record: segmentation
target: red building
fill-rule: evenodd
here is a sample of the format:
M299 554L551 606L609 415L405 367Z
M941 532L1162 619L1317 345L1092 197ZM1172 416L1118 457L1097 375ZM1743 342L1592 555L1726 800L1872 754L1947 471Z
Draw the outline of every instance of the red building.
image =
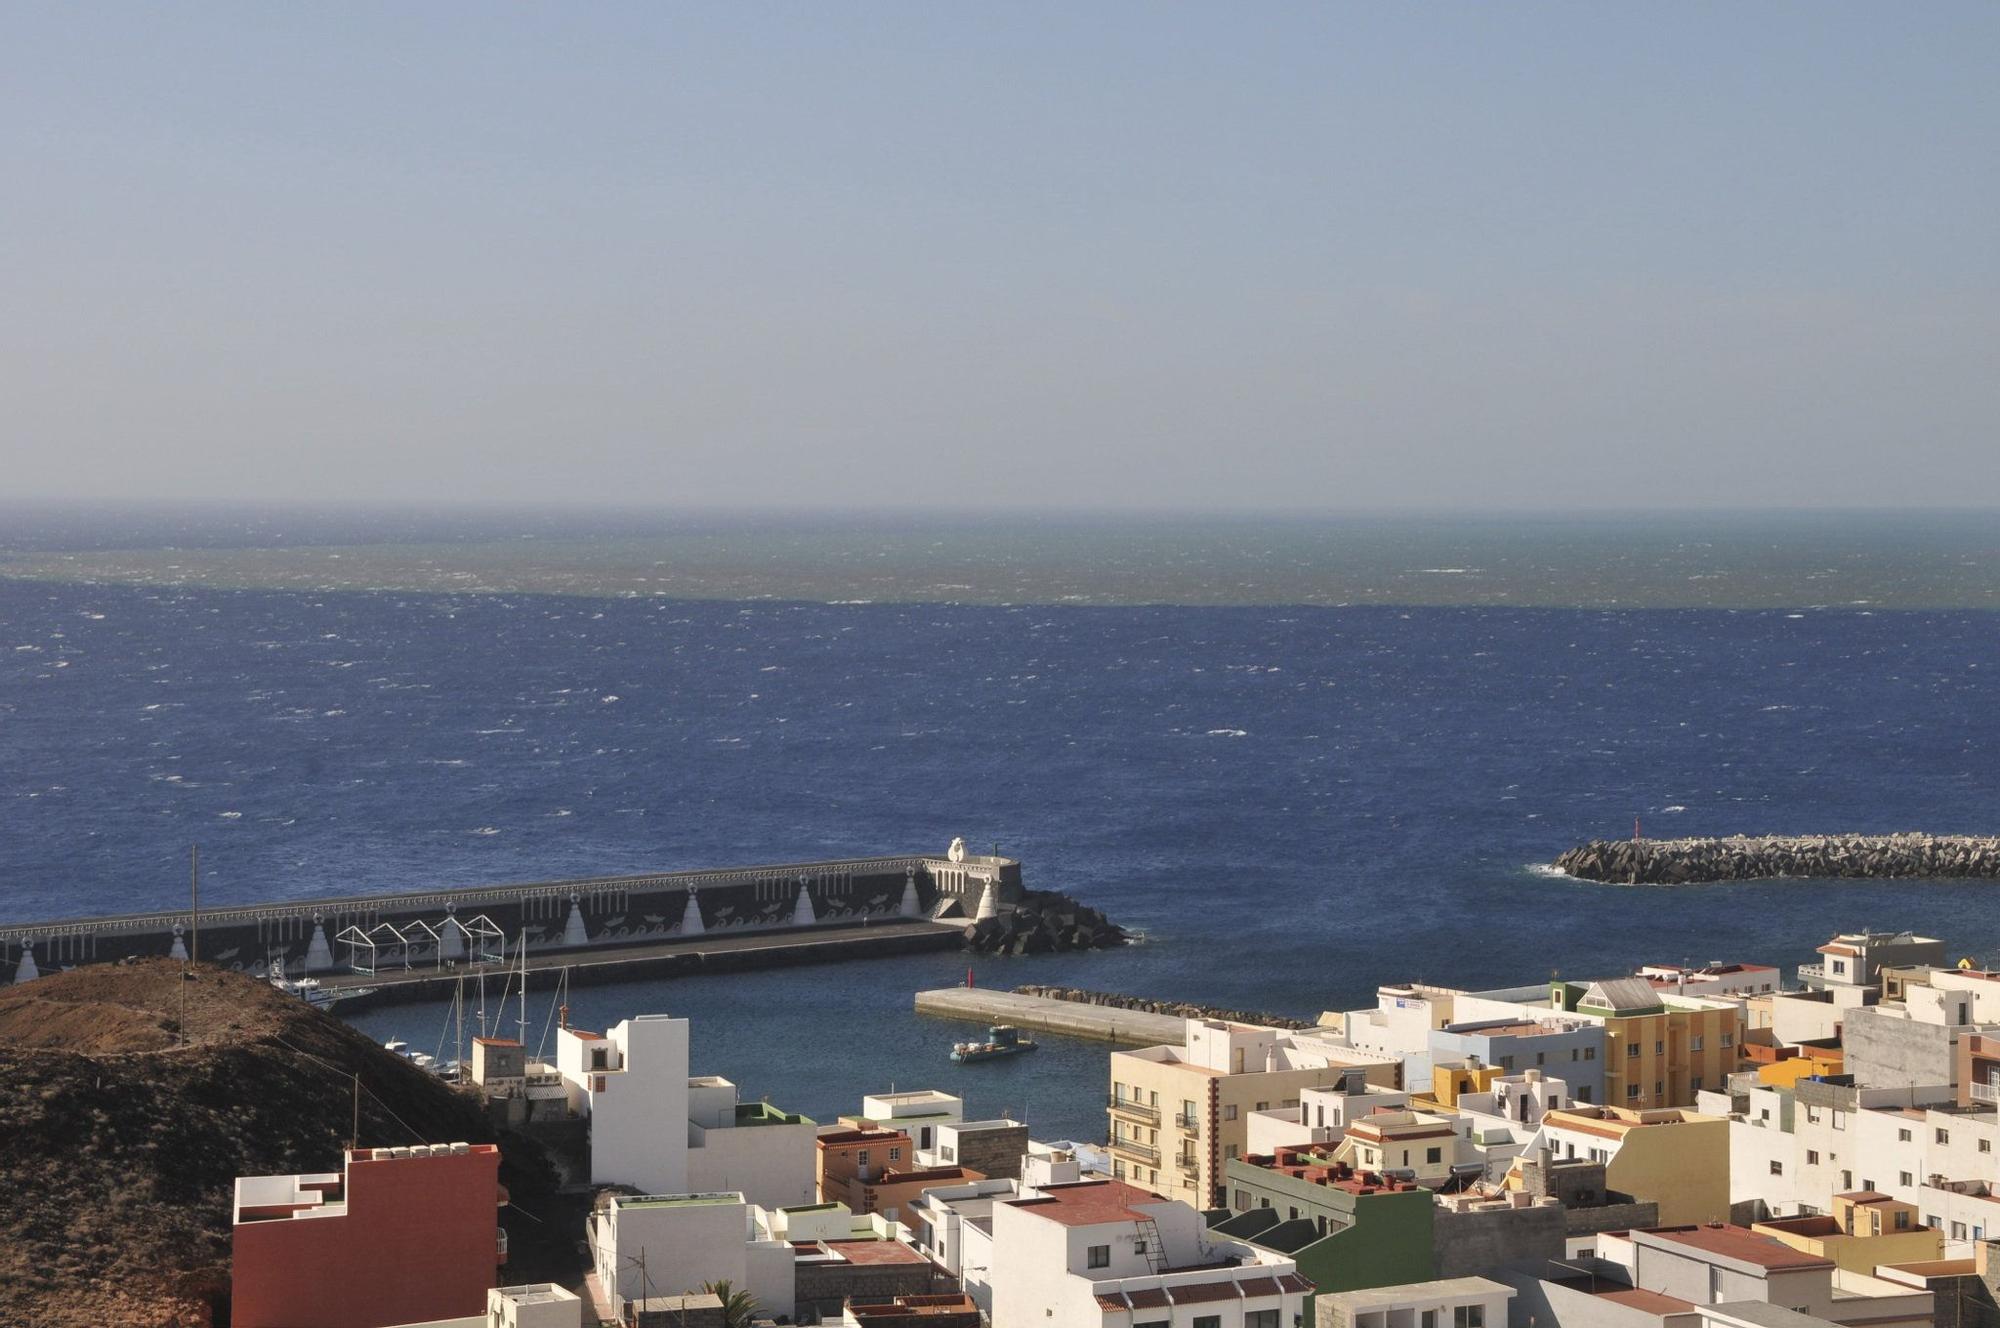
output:
M484 1314L497 1267L505 1261L505 1241L496 1224L496 1208L506 1200L498 1181L499 1151L493 1144L458 1144L350 1150L342 1173L238 1178L234 1197L232 1328L370 1328Z

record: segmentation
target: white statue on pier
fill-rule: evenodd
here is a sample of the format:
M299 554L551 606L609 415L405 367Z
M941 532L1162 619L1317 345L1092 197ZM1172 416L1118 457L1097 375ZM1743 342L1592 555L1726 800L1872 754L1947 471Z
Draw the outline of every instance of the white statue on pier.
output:
M906 872L906 882L899 906L899 916L915 917L920 915L921 909L914 868L908 868Z
M955 864L962 863L966 860L967 853L965 843L962 837L955 837L951 842L947 854L948 861Z
M302 967L307 974L328 969L334 967L334 959L322 915L316 913L313 917L313 928Z
M570 897L570 905L565 925L562 944L567 947L580 947L588 944L589 937L578 894L572 893Z
M997 917L999 912L998 899L998 877L994 876L987 879L975 915L975 922Z
M39 970L32 951L32 942L24 940L21 956L13 980L17 984L34 980L39 977Z
M705 926L695 890L689 889L679 929L682 936L700 935L704 933Z
M790 925L803 927L815 925L818 919L806 880L802 877L799 881L798 894L792 919Z

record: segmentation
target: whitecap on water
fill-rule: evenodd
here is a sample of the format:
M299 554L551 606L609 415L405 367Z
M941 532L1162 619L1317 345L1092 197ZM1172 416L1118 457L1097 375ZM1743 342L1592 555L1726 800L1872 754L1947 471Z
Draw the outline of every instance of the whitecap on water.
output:
M1674 814L1686 812L1687 808L1683 805L1676 804L1666 806L1661 809L1662 814Z
M608 694L600 698L601 703L613 703L618 702L621 698L616 694Z
M1230 728L1208 730L1205 736L1234 737L1244 737L1249 735L1246 730Z
M1552 863L1531 863L1526 866L1526 870L1533 875L1548 878L1567 878L1569 874Z
M469 831L467 833L480 836L493 836L502 832L496 827L490 826L482 826Z
M218 813L218 818L225 819L237 820L242 818L243 812L231 810Z

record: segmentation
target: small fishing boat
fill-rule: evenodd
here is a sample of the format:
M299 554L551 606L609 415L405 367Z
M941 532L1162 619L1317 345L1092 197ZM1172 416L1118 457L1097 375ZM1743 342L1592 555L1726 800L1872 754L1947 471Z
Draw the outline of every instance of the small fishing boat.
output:
M324 1008L344 999L372 994L375 988L327 988L317 979L308 976L295 979L286 978L281 958L273 961L269 978L272 985L281 991L300 998L313 1007Z
M955 1044L949 1059L956 1063L969 1063L1006 1057L1036 1050L1038 1045L1031 1039L1022 1036L1016 1026L996 1025L989 1028L987 1041L981 1042L962 1041Z

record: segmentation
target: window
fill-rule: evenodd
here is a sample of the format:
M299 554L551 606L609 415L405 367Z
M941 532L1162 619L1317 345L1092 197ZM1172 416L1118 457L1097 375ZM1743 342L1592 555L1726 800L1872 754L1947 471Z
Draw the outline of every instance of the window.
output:
M1225 1146L1224 1153L1226 1159L1235 1159L1239 1157L1240 1151L1239 1145L1232 1143Z
M1587 1061L1593 1061L1597 1058L1596 1053L1597 1049L1593 1046L1584 1048L1584 1054L1583 1059Z
M1453 1328L1484 1328L1484 1306L1476 1304L1453 1307Z
M1268 1101L1260 1101L1255 1104L1254 1110L1260 1112L1266 1111L1270 1108Z
M1655 1055L1663 1055L1665 1051L1665 1045L1664 1040L1656 1040L1655 1045Z
M1145 1254L1147 1249L1147 1242L1143 1237L1135 1238L1134 1247L1134 1254L1142 1256Z
M1981 1153L1991 1153L1991 1140L1986 1138L1982 1138L1977 1141L1977 1151Z
M1245 1328L1279 1328L1279 1312L1276 1308L1247 1312L1244 1317Z
M1949 1135L1948 1130L1939 1127L1935 1132L1935 1142L1941 1145L1949 1144Z
M1433 1310L1422 1310L1420 1318L1420 1328L1437 1328L1437 1312Z
M1638 1084L1634 1083L1626 1085L1626 1096L1628 1100L1636 1101L1639 1097L1640 1089Z
M870 1150L860 1150L857 1155L857 1164L865 1168L870 1162Z
M1664 1100L1663 1081L1656 1081L1654 1087L1654 1098Z
M1851 1170L1843 1170L1841 1173L1841 1185L1843 1190L1851 1190L1853 1187L1853 1174Z
M1912 1142L1912 1131L1908 1129L1898 1129L1898 1142Z
M1776 1176L1783 1176L1783 1164L1778 1160L1774 1159L1769 1162L1769 1174Z
M1221 1328L1221 1317L1217 1315L1205 1315L1203 1316L1195 1316L1192 1322L1192 1328Z
M1441 1162L1441 1148L1437 1147L1427 1148L1426 1159L1427 1164L1437 1164Z
M608 1049L601 1047L593 1047L591 1053L591 1070L608 1070Z
M1905 1171L1899 1173L1899 1182L1901 1186L1908 1187L1913 1185L1913 1176L1911 1172Z
M1240 1211L1247 1211L1251 1206L1250 1197L1246 1191L1239 1189L1235 1191L1233 1207Z
M1701 1076L1692 1076L1690 1088L1692 1092L1699 1093L1703 1088L1703 1080Z
M1223 1119L1227 1121L1233 1121L1238 1119L1238 1107L1234 1104L1229 1104L1224 1106L1223 1111Z
M1720 1046L1727 1049L1733 1045L1733 1034L1725 1032L1720 1037Z
M1690 1037L1689 1048L1690 1052L1701 1052L1704 1048L1704 1036L1697 1034Z
M1628 1058L1637 1058L1639 1054L1639 1045L1635 1042L1627 1043L1626 1050L1626 1054Z
M1545 1064L1546 1060L1545 1053L1538 1051L1536 1054L1536 1062L1538 1066Z
M1808 1165L1817 1165L1820 1160L1819 1154L1817 1150L1807 1150L1806 1161Z
M1110 1262L1110 1249L1109 1244L1103 1245L1092 1245L1087 1248L1087 1268L1101 1268L1108 1267Z
M1574 1100L1580 1103L1591 1104L1593 1091L1590 1087L1586 1086L1577 1090Z
M897 1147L891 1147L888 1151L888 1160L892 1162L901 1160L901 1150L898 1145Z

